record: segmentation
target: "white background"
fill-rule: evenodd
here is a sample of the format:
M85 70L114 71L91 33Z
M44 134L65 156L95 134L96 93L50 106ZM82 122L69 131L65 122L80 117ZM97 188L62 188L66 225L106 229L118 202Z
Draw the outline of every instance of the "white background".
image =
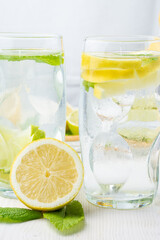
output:
M78 85L80 80L79 74L80 70L80 57L82 49L84 37L90 35L106 35L125 34L129 35L140 34L150 34L155 35L159 34L158 16L160 9L160 0L0 0L0 32L14 32L49 33L51 34L56 33L62 35L64 38L64 43L66 63L66 67L68 91L69 100L73 102L73 104L77 104L78 100L78 95L76 89L72 91L72 97L70 90Z

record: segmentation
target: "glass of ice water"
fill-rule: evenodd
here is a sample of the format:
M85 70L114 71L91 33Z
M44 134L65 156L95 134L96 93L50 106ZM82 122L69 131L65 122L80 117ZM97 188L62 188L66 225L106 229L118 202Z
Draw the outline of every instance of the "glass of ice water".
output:
M98 206L109 208L124 209L130 209L142 207L151 204L156 193L158 178L158 160L160 145L160 141L158 135L160 131L160 115L159 111L160 105L160 39L148 36L138 36L136 37L90 37L85 39L84 48L82 55L81 70L80 112L79 117L81 149L85 172L84 186L87 199L92 203Z
M45 137L52 137L60 140L64 140L65 134L65 83L63 65L64 67L64 58L62 38L61 36L53 35L41 35L33 34L29 35L23 34L1 33L0 36L0 195L8 197L12 197L13 195L9 182L10 167L14 158L25 145L34 140Z

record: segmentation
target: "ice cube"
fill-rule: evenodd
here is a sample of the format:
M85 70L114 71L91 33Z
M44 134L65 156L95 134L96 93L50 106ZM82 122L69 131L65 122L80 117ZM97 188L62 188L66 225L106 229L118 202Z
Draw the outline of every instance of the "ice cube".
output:
M121 96L116 96L112 98L110 98L98 99L93 96L91 96L92 107L93 109L101 120L107 120L112 121L119 120L126 116L130 109L133 103L134 99L134 95L130 94L126 94Z
M37 112L38 113L44 116L54 116L58 109L59 104L56 102L52 100L42 97L37 96L29 95L29 100L32 105Z
M116 103L111 99L113 98L99 99L101 100L94 98L96 97L92 97L92 107L93 109L101 120L114 120L120 116L122 112L121 109L121 107Z
M107 133L103 132L102 131L95 139L91 147L90 152L90 162L91 168L96 179L99 184L108 184L112 185L117 184L124 184L130 175L132 168L133 163L132 154L130 149L126 141L121 137L117 134L112 132Z

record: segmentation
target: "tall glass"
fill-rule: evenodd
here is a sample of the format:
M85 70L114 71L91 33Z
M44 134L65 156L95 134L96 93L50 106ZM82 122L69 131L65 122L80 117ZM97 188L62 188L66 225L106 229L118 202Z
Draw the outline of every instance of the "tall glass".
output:
M137 208L151 204L156 193L158 178L158 148L159 144L154 144L160 131L160 115L159 111L160 105L160 39L148 36L139 36L137 37L90 37L85 39L84 48L82 55L81 72L80 116L79 117L81 149L85 172L84 184L86 197L92 203L98 206L109 208L126 209Z
M12 191L9 184L9 176L11 164L15 157L24 146L30 142L39 138L48 137L56 138L60 140L64 140L65 134L65 85L63 65L64 65L64 57L62 40L62 36L52 35L41 35L31 34L31 35L11 33L1 33L0 36L0 195L8 197L12 197Z

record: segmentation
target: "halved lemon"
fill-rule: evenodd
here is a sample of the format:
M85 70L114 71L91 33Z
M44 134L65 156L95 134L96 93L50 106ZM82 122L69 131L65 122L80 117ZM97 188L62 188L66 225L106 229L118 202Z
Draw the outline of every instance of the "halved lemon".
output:
M58 209L62 207L72 200L78 193L81 187L83 180L83 166L79 156L74 149L73 149L68 145L58 140L50 138L46 138L32 142L23 149L16 158L12 165L10 177L10 182L13 190L18 198L27 206L33 209L48 211Z

